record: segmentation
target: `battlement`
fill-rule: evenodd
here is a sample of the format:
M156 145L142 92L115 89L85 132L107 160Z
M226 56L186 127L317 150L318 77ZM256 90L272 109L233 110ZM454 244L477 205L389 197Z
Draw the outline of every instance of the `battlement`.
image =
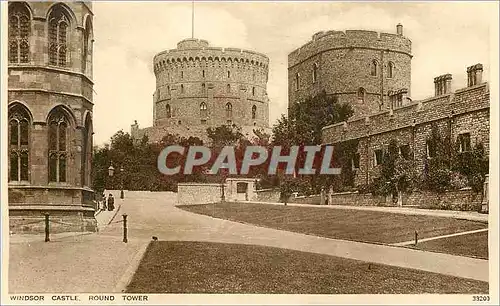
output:
M333 49L343 49L364 48L405 53L411 56L411 41L402 35L402 26L398 24L398 34L386 33L381 33L374 31L363 30L329 31L322 31L314 34L311 41L291 52L288 56L288 67L292 67L310 57L316 54Z
M269 62L269 58L265 55L258 52L237 48L232 48L210 47L207 40L193 39L185 39L178 43L178 48L163 51L155 55L153 60L155 67L162 65L164 66L177 63L197 61L207 61L211 62L218 61L238 63L244 63L253 65L267 69Z
M385 111L369 116L346 121L327 126L323 128L323 143L336 143L347 140L361 138L405 128L412 127L445 118L450 118L478 110L489 108L489 87L487 83L482 83L459 89L452 93L443 94L418 101L414 101L410 103L397 108ZM448 79L447 75L444 79Z

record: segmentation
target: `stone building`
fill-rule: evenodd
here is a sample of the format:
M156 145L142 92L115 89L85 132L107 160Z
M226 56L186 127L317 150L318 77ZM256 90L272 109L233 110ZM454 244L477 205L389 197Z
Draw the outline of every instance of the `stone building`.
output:
M357 30L319 32L314 34L311 41L290 53L288 57L288 87L289 105L315 95L324 90L329 95L336 95L341 103L348 102L353 108L357 117L361 117L389 109L391 105L391 96L395 97L397 104L407 101L406 97L410 95L411 73L411 41L403 35L403 25L397 24L397 33L379 33L371 31Z
M402 104L375 114L362 117L354 117L346 122L334 124L323 128L323 143L328 144L335 144L350 140L358 140L358 149L352 161L352 166L355 173L355 186L369 184L379 173L383 155L392 139L397 140L400 153L406 158L413 157L417 165L424 166L424 159L432 156L433 149L427 143L433 124L437 127L442 135L448 135L453 142L458 142L460 151L469 151L478 143L484 144L486 152L489 155L489 113L490 93L488 83L482 81L483 68L480 63L467 68L468 86L451 92L452 75L447 74L434 78L435 93L433 97L418 101L405 100ZM414 156L405 156L412 153Z
M153 126L141 130L136 122L131 127L131 134L134 139L141 139L145 135L153 142L158 141L168 133L187 137L196 136L207 141L206 128L224 125L235 125L241 127L244 134L251 135L254 129L269 130L269 100L267 94L268 68L269 60L267 56L253 51L231 48L210 47L208 41L196 39L186 39L179 42L176 49L168 50L159 53L153 58L154 71L156 79L156 90L153 96Z
M11 232L44 231L44 214L50 213L51 231L96 231L96 224L92 202L94 193L91 188L93 82L92 77L93 14L91 2L9 2L8 7L9 24L8 31L8 150L9 157L8 172L8 185L10 228Z

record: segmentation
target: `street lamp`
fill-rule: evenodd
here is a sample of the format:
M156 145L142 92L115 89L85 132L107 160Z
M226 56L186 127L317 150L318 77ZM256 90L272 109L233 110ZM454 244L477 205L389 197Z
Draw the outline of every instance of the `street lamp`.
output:
M123 199L124 197L124 193L123 188L124 190L123 179L123 174L124 170L123 167L120 167L120 188L121 186L120 194L120 198ZM108 168L108 175L111 177L113 177L115 169L111 164Z

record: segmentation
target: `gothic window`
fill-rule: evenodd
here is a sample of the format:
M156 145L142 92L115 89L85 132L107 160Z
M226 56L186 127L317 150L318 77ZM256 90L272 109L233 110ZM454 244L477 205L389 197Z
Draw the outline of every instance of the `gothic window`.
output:
M411 159L411 153L410 146L406 144L399 147L399 155L405 159L407 159L405 160Z
M315 62L313 65L313 69L312 76L313 83L316 83L317 79L317 76L318 66Z
M394 64L393 62L389 62L387 66L387 78L393 78L394 68Z
M226 106L226 116L227 118L231 118L232 116L232 105L231 103L227 103Z
M50 14L49 19L49 64L57 66L65 67L67 63L67 47L68 35L69 19L66 15L62 6L59 5L54 7Z
M30 121L28 112L24 107L18 106L9 111L9 136L10 162L9 181L28 181L29 163L29 157Z
M227 78L230 78L231 76L230 71L227 71Z
M360 87L358 90L357 95L358 101L362 103L364 103L365 99L366 92L364 88Z
M371 64L371 75L373 76L377 76L378 72L378 62L375 60L373 60Z
M9 15L9 30L8 34L9 38L9 63L29 63L29 38L31 25L29 11L22 3L13 3L8 7Z
M205 78L205 70L202 70L202 77Z
M171 118L171 107L168 103L166 106L166 118Z
M378 149L374 151L374 166L377 166L382 164L383 162L383 151L382 149Z
M202 102L200 105L200 117L205 118L207 117L207 106L205 102Z
M298 73L296 73L295 78L295 90L299 90L300 88L300 74Z
M92 157L92 121L89 115L86 117L84 129L82 129L82 138L83 142L82 151L82 162L81 166L82 170L82 186L90 186L91 181L90 176L91 165Z
M353 156L351 161L352 165L352 169L355 170L360 168L360 153L355 153L354 156Z
M256 119L256 115L257 107L254 105L253 104L252 111L252 119Z
M465 133L458 135L459 148L459 152L467 152L471 151L471 142L470 133Z
M86 22L84 33L84 37L83 44L84 42L83 51L83 55L82 68L84 72L89 73L91 72L92 63L93 45L92 47L93 41L92 24L89 17Z
M69 122L65 114L60 110L55 110L51 115L48 122L49 132L49 182L67 182L67 165L68 151L67 147Z

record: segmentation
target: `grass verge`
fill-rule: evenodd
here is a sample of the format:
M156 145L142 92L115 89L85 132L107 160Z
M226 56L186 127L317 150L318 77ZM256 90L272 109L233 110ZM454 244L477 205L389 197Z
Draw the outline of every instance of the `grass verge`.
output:
M478 233L463 235L447 238L438 239L419 243L415 246L410 246L408 247L427 251L431 251L463 256L475 257L484 259L488 259L488 232L481 232Z
M430 293L460 293L475 294L488 293L488 283L416 270L369 263L325 255L268 247L250 245L176 241L172 242L157 241L150 244L133 278L126 291L130 293L197 293L284 294L407 294Z
M442 217L419 215L409 215L371 211L291 206L285 206L249 203L219 203L217 204L177 206L180 208L192 212L229 220L248 223L266 227L279 229L331 238L376 243L384 243L388 244L412 240L417 230L419 239L479 229L487 228L487 224L479 222Z

